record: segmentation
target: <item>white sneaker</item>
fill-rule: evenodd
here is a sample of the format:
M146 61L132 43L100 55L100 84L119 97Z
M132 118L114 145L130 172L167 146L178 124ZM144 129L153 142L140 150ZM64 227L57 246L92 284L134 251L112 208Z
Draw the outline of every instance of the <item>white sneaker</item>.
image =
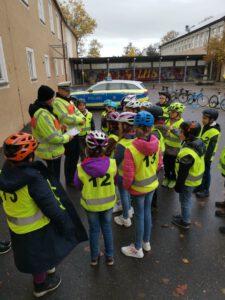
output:
M142 244L144 251L148 252L149 250L150 252L151 248L150 242L143 242Z
M122 211L122 205L120 204L116 204L113 209L113 213L116 213Z
M124 216L120 215L115 217L114 218L115 223L121 226L130 227L132 224L131 219L129 218L126 219L122 217Z
M134 214L134 210L132 206L131 207L128 212L129 219L130 218L132 218Z
M139 258L143 258L144 256L144 254L142 248L138 250L137 250L133 244L130 245L125 247L123 247L121 248L121 252L125 255L130 257Z

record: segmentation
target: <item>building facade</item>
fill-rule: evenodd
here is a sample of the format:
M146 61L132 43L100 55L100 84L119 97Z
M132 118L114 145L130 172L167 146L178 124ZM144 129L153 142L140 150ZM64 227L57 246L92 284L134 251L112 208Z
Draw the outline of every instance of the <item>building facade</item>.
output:
M63 17L59 6L56 0L0 0L0 109L0 143L2 144L3 139L8 135L22 128L29 121L28 108L29 104L35 100L39 86L43 84L51 87L56 90L58 82L71 79L71 71L69 62L69 58L73 57L77 57L76 39Z

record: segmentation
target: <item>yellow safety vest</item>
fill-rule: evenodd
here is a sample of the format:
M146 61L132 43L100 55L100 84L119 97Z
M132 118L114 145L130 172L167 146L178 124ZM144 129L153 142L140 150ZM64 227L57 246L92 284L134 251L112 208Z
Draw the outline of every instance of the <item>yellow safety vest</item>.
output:
M170 131L166 134L165 139L165 144L166 148L181 148L181 142L178 136L174 134ZM182 117L181 119L172 124L173 129L179 129L179 128L181 124L184 121ZM169 128L171 125L171 124L170 120L168 120L167 119L166 124Z
M221 134L219 130L215 128L211 128L209 129L202 134L202 131L200 135L202 140L206 146L206 151L207 151L211 138L215 137L213 136L219 136L220 138L220 134ZM217 151L219 138L218 138L217 142L213 155L211 159L211 161L213 161L216 151ZM203 131L203 128L202 129Z
M101 129L103 132L108 133L108 127L103 127L102 125ZM101 118L102 118L106 117L107 113L108 112L104 111L101 113Z
M164 106L161 107L163 111L163 115L165 118L169 118L169 116L168 107Z
M163 154L165 151L165 145L164 138L160 130L156 128L153 127L152 132L153 135L155 133L157 138L159 139L160 149Z
M63 135L60 125L58 121L53 114L51 114L48 110L40 108L35 112L34 116L31 121L32 131L33 136L37 139L39 143L38 147L35 152L37 156L43 159L53 159L62 156L65 150L63 144L69 142L69 135L65 133Z
M114 159L110 159L110 164L106 174L102 177L95 178L90 176L85 172L80 163L77 167L78 174L78 178L80 179L83 184L81 199L81 204L84 209L88 211L97 212L108 210L114 207L116 201L116 197L114 180L117 170L116 166L116 162Z
M223 176L225 176L225 147L224 147L220 155L219 164L219 166L218 166Z
M121 145L125 148L128 148L132 143L133 139L129 139L123 138L118 142L118 146L119 144ZM118 167L118 173L122 178L123 174L123 167L124 161L122 161Z
M148 193L154 190L158 187L159 184L157 174L157 170L159 159L159 150L158 148L158 152L150 156L146 156L140 152L135 148L133 144L127 149L129 149L132 155L135 165L135 177L131 187L134 190L141 193Z
M202 181L203 176L205 169L204 155L200 157L193 149L187 147L183 147L178 154L175 165L175 169L176 175L178 175L179 169L179 163L181 159L185 156L190 155L193 157L194 161L194 163L190 169L189 172L188 176L185 182L185 185L188 186L195 187L200 185Z
M79 136L84 136L88 134L91 130L91 125L92 117L93 117L92 113L88 111L86 115L85 116L86 120L84 125L79 126L79 130L80 130Z

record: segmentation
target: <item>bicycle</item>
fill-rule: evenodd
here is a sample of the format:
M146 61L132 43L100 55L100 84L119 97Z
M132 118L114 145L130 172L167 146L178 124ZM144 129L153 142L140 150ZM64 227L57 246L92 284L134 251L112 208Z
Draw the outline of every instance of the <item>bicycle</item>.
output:
M215 108L219 105L222 110L225 111L225 98L222 98L221 93L221 91L218 91L218 95L212 95L209 100L209 107L211 108Z
M166 92L171 96L171 100L173 101L176 100L180 101L179 100L180 95L184 93L184 89L182 88L178 89L180 90L176 89L175 90L171 88L170 88L167 86L162 86L162 92Z
M200 92L194 92L188 96L187 103L189 104L193 104L193 102L195 102L200 105L198 106L205 107L208 103L209 105L209 100L208 96L207 96L203 93L203 89L201 89Z
M178 101L183 104L187 102L190 95L191 95L190 90L185 90L185 92L183 88L182 90L183 90L180 94L178 98Z

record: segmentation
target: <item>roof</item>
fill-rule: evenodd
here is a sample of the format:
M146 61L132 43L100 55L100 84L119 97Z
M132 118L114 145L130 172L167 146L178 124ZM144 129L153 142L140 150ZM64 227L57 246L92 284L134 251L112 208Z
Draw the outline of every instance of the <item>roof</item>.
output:
M110 83L110 82L114 83L121 82L125 83L138 84L143 83L140 81L128 80L124 80L120 79L122 80L104 80L97 83L97 84L102 83Z
M190 32L186 33L184 33L180 35L174 39L161 45L160 47L162 47L169 44L174 42L180 39L188 36L194 33L204 29L215 24L225 20L225 13L222 14L218 16L218 15L207 20L199 23L196 25L190 28L191 30Z

